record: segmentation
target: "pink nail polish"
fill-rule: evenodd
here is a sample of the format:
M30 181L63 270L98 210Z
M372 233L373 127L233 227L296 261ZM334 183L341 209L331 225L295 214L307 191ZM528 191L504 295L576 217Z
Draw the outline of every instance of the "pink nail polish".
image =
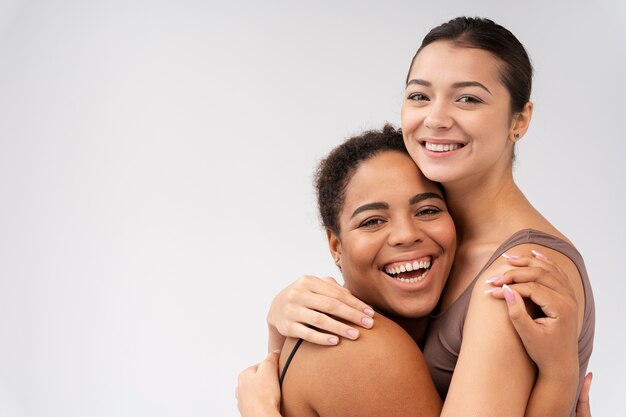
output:
M333 337L329 337L328 340L330 344L334 345L338 344L339 340L338 337L332 336Z
M503 277L503 274L500 274L493 276L485 280L486 283L492 283L499 280Z
M548 258L543 254L537 251L533 250L531 250L531 253L537 258L543 260L547 260Z
M357 330L353 329L348 329L347 332L348 337L352 339L356 339L358 337L359 333Z
M509 285L504 284L503 287L503 291L505 299L506 300L507 304L511 305L515 303L515 296L512 291L508 286Z
M370 317L363 317L361 320L362 324L367 328L371 328L373 325L373 319Z
M504 254L500 255L506 259L515 260L521 259L521 257L520 256L506 253L502 253Z
M375 313L374 314L374 310L368 307L366 307L363 311L365 314L371 317L373 317Z

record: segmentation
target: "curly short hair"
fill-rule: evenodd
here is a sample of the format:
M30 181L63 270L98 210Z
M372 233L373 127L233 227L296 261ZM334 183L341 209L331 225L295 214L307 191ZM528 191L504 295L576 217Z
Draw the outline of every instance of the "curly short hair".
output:
M338 236L340 231L339 222L339 214L343 207L346 188L355 171L361 163L368 160L381 152L394 151L409 155L405 147L401 130L387 124L380 130L371 130L350 138L332 150L325 159L320 162L316 171L314 181L320 218L323 226Z

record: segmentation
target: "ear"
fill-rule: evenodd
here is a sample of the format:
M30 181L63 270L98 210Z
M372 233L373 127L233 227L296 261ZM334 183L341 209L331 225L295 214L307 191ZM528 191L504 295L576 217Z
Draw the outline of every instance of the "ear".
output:
M326 229L326 233L330 252L333 259L335 263L339 266L337 259L341 260L342 249L341 242L338 236L333 232L329 229Z
M517 113L513 116L511 127L508 137L510 141L517 142L524 136L527 131L529 127L532 116L533 108L533 103L529 101L525 105L521 112Z

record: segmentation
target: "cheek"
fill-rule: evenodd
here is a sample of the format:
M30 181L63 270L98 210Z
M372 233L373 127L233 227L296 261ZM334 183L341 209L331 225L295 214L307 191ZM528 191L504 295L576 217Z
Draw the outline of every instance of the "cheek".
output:
M434 241L439 245L446 256L453 258L456 250L456 232L454 224L451 217L449 215L448 217L432 223L428 233Z
M401 125L403 133L409 135L413 133L419 127L421 118L420 113L417 109L403 106L401 112Z
M375 239L359 237L361 238L356 238L344 240L344 257L346 256L347 265L353 270L361 270L368 267L374 260L378 251L379 244Z

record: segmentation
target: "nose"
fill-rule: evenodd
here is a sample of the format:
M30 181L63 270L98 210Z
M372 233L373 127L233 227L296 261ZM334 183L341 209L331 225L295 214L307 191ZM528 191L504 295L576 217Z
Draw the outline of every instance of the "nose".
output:
M429 107L429 111L425 118L424 123L426 127L432 130L436 130L447 129L451 127L452 123L452 118L451 118L447 107L445 103L440 101L438 102L432 102L431 106Z
M392 225L390 233L388 237L388 244L395 247L400 246L410 246L416 243L423 242L424 234L419 225L417 220L412 216L409 218L395 221Z

